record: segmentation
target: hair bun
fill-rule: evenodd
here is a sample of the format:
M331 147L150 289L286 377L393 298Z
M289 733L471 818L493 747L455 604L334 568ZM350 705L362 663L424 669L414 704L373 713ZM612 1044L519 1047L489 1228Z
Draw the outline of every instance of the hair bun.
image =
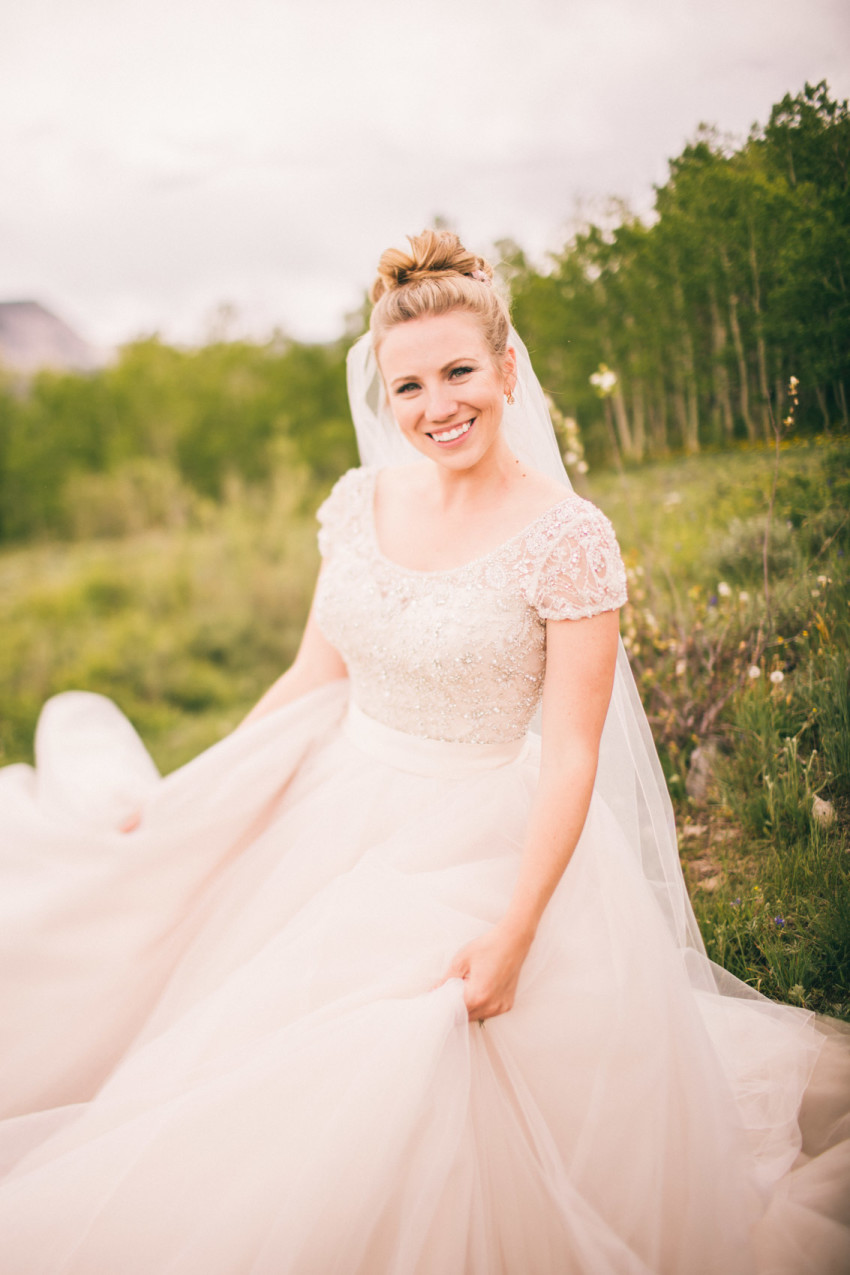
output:
M410 252L392 248L383 253L378 266L378 275L369 294L373 304L387 293L410 284L418 283L430 277L444 275L462 275L489 282L493 276L492 267L482 258L469 252L463 245L457 235L449 231L425 230L419 235L409 236Z

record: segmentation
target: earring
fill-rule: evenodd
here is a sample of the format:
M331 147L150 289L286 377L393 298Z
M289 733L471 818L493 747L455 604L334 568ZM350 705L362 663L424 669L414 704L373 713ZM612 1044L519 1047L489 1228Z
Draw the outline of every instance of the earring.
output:
M506 401L508 405L513 405L515 401L512 391L509 388L506 392Z

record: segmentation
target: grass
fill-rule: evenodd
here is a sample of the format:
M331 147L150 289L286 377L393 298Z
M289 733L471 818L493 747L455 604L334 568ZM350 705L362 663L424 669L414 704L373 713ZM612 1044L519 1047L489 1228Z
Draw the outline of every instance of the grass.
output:
M0 625L5 636L0 652L0 763L31 759L33 732L38 713L46 697L68 688L92 689L114 698L138 729L163 772L178 766L231 730L295 654L309 603L318 563L313 517L302 512L304 490L297 477L260 502L239 495L218 510L213 526L145 532L125 539L44 545L0 553Z
M677 810L685 874L710 956L772 997L850 1018L850 695L847 688L850 641L850 450L844 441L783 447L769 547L769 598L763 592L763 537L773 461L770 452L746 450L674 459L622 474L590 474L590 495L610 514L619 534L630 578L630 600L621 625ZM318 496L298 471L287 471L264 499L239 490L200 523L111 539L34 546L0 553L0 761L29 760L37 713L46 697L69 686L96 690L113 697L135 723L163 772L184 762L232 728L294 655L318 567L312 514ZM712 760L705 792L694 795L692 758L697 747ZM816 798L835 814L828 825L816 812Z
M697 916L711 957L773 998L850 1019L850 572L850 451L845 440L783 448L768 547L768 591L765 597L763 571L765 519L773 463L770 453L751 451L678 459L622 476L601 475L592 493L615 521L629 566L631 597L623 618L624 635L677 811L682 859ZM692 758L697 749L712 762L704 791L694 789Z

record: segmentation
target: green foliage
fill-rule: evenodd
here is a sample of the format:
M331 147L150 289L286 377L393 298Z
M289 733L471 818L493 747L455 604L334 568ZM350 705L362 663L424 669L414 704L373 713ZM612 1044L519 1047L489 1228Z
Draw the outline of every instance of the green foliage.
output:
M564 411L581 421L590 460L619 458L626 462L674 451L690 452L739 439L770 439L775 422L786 413L788 377L796 374L802 385L797 425L805 432L849 427L850 364L850 113L846 102L833 102L824 83L787 96L773 110L768 124L735 150L707 127L670 164L668 181L657 190L655 218L650 226L615 208L607 225L585 225L552 259L552 271L543 277L514 254L509 261L517 325L532 348L545 385ZM617 387L609 402L599 403L588 381L602 361L617 372Z
M343 346L253 345L243 342L219 343L196 350L177 351L152 338L124 347L116 364L88 376L42 372L22 396L0 389L0 539L19 540L41 536L112 536L130 534L143 528L202 522L210 501L221 502L234 482L267 488L281 466L307 467L317 489L357 460L346 403Z

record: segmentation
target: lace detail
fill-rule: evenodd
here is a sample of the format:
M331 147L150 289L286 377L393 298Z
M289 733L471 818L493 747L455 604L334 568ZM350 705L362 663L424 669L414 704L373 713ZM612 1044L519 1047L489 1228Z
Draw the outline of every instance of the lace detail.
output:
M573 493L495 550L457 568L430 573L402 567L384 557L377 544L372 510L377 469L359 469L344 474L320 509L319 545L326 562L317 594L316 613L319 625L347 663L355 703L370 717L410 734L458 742L503 743L524 735L541 698L545 668L546 619L578 619L620 607L626 598L625 575L610 522L593 506Z
M329 495L316 511L316 517L319 524L318 545L322 558L328 558L332 555L334 546L340 536L345 530L352 501L362 484L363 476L367 471L360 469L353 469L348 471L338 479Z
M561 524L559 536L541 566L530 601L541 618L557 620L586 618L606 610L620 608L626 600L626 576L613 527L603 513L585 501L571 511L572 517Z

